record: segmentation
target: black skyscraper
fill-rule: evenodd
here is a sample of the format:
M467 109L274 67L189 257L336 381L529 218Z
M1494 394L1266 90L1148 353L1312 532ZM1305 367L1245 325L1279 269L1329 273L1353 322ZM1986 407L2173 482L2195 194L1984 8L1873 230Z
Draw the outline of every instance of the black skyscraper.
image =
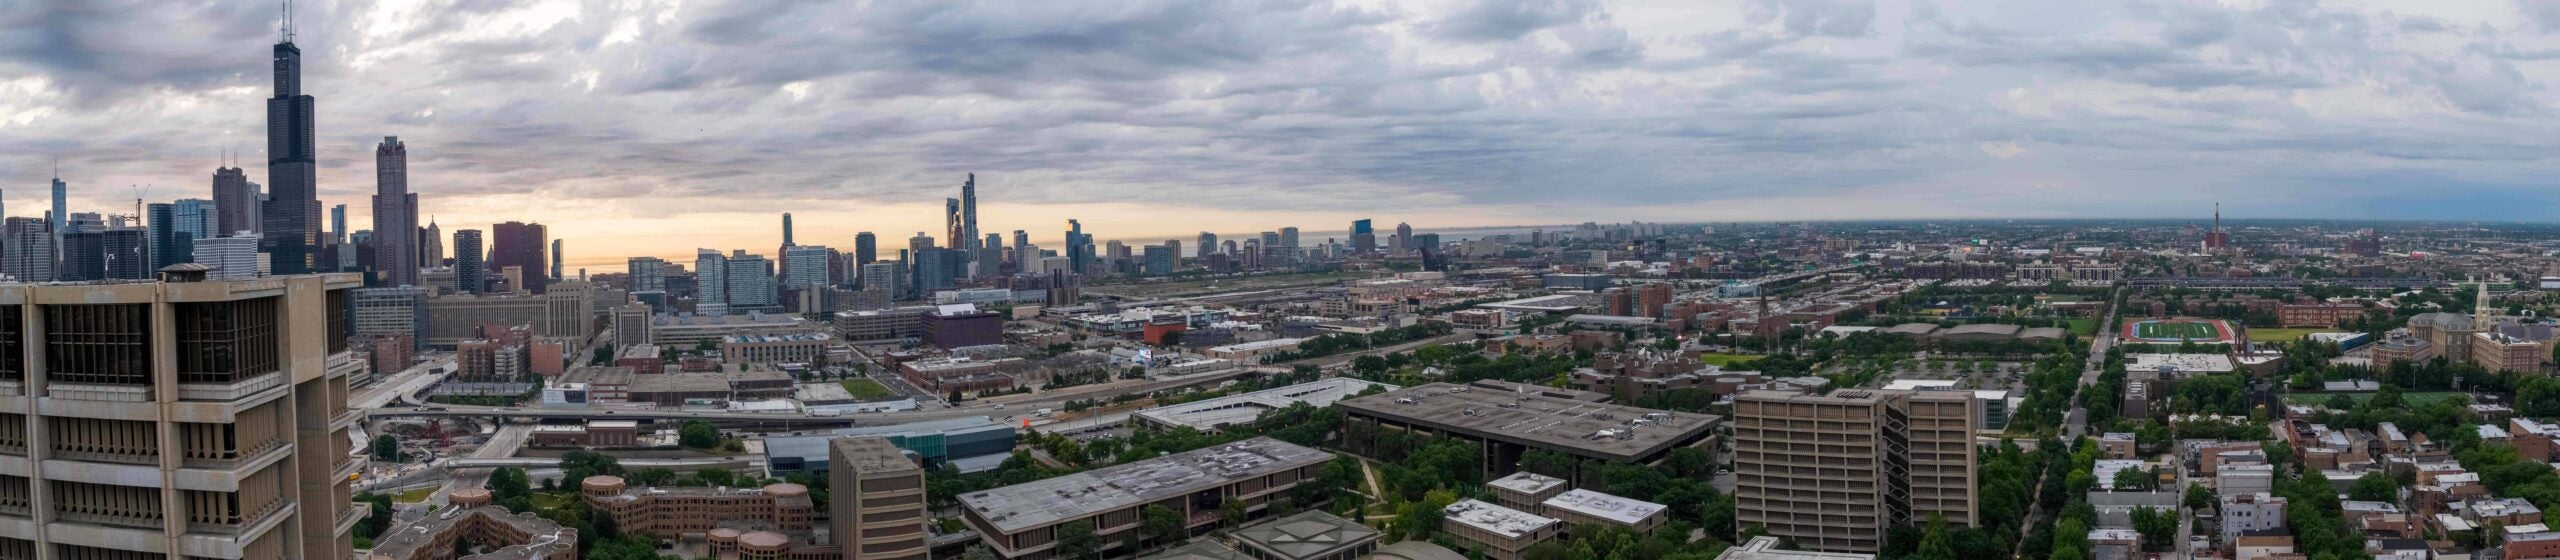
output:
M456 287L457 291L477 294L485 291L486 287L482 233L480 230L465 229L456 231L453 235L453 256Z
M274 95L267 103L269 198L262 210L262 251L271 255L272 272L281 275L308 273L313 270L313 249L319 241L319 204L316 198L315 99L302 93L300 51L294 43L289 15L280 42L273 47Z

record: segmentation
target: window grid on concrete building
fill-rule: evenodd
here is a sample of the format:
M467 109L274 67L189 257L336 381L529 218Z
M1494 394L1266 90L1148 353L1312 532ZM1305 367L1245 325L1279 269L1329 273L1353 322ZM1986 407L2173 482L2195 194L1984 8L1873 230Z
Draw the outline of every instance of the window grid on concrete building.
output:
M68 417L46 417L47 426L52 442L51 455L68 460L157 465L160 445L152 422Z
M36 545L33 541L22 539L0 537L0 560L36 560Z
M280 404L272 402L241 411L233 424L193 423L179 423L180 445L185 466L203 468L221 468L283 446L286 442L278 416Z
M144 552L98 548L66 544L55 544L53 558L57 560L162 560L165 556Z
M105 304L101 305L44 305L47 375L52 382L132 385L151 385L149 305L145 304Z
M25 456L28 441L27 416L23 414L9 413L0 413L0 453Z
M21 382L25 381L24 311L21 305L0 306L0 381L14 381Z
M162 514L164 510L161 489L153 488L53 480L48 483L56 515L64 520L157 530L163 527Z
M18 476L0 476L0 514L22 517L30 516L32 500L32 483L30 478Z
M239 301L188 303L175 305L177 318L176 331L179 382L225 384L276 371L281 347L277 339L279 305L276 298L259 298Z
M271 466L242 480L237 492L185 490L181 494L187 508L187 522L191 531L236 532L283 509L285 503L281 491L281 464Z

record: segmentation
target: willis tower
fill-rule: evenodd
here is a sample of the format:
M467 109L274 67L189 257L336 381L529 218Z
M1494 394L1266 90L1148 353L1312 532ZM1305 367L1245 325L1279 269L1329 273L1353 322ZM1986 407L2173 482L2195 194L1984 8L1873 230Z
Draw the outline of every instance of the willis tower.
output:
M314 98L302 92L300 51L294 43L290 2L286 4L280 40L273 48L274 96L267 101L267 119L270 197L263 208L261 251L270 254L273 273L280 275L311 273L313 249L318 242L319 203L316 198L316 176Z

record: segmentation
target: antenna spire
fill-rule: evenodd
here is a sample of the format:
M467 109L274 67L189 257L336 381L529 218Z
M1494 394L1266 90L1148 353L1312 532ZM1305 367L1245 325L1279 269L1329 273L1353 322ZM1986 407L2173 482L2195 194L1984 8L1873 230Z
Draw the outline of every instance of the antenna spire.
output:
M295 37L293 11L293 0L282 0L281 43L291 43Z

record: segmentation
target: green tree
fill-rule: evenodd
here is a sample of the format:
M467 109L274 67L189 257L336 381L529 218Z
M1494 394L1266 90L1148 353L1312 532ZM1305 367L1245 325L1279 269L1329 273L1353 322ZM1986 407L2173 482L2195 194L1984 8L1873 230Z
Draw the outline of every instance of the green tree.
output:
M651 467L632 472L629 481L632 485L644 487L668 486L673 484L681 477L671 469L663 467Z
M679 427L679 443L685 447L701 449L709 449L718 446L720 437L718 429L710 423L697 420L686 420Z
M2361 476L2351 485L2349 493L2353 500L2363 501L2396 502L2399 485L2394 478L2380 471L2374 471Z
M1070 560L1088 560L1096 557L1101 544L1091 520L1079 520L1059 525L1056 531L1058 556Z
M2179 517L2175 512L2149 507L2137 507L2132 510L2130 517L2135 530L2141 537L2143 548L2150 551L2165 550L2175 536Z
M1953 548L1950 536L1943 517L1936 513L1931 513L1917 552L1909 558L1913 560L1957 560L1957 556Z
M571 483L580 483L593 476L620 476L625 472L614 458L595 452L580 450L564 454L560 463L564 478Z
M1534 473L1561 478L1572 477L1574 459L1570 456L1562 453L1543 449L1531 449L1524 452L1518 462L1519 469Z
M533 511L530 499L531 495L531 483L524 469L511 467L504 467L495 470L491 475L487 484L493 503L514 512L523 513Z
M1161 545L1169 545L1180 540L1186 531L1185 522L1180 513L1160 505L1150 505L1141 512L1142 527L1149 539Z
M2213 492L2199 484L2192 483L2186 489L2184 499L2184 505L2187 509L2195 511L2205 511L2215 506L2215 497Z
M2114 473L2112 482L2116 490L2123 491L2143 491L2148 489L2150 476L2148 471L2140 469L2128 468Z
M1245 521L1248 512L1246 504L1240 499L1229 495L1220 501L1220 512L1226 527L1231 528L1241 527Z
M398 462L402 460L402 456L397 439L393 436L386 434L377 437L372 441L371 452L374 459L382 461Z

